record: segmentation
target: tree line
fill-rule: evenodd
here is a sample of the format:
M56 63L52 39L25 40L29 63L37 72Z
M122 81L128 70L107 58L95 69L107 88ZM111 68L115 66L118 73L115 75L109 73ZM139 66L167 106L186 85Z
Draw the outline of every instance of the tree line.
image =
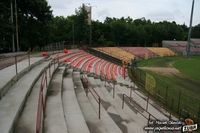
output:
M68 45L72 44L74 38L75 44L80 45L85 44L89 44L90 27L87 22L88 16L87 11L82 7L77 9L74 15L69 16L65 17L61 16L53 16L51 7L48 4L46 0L17 0L18 25L19 37L20 50L24 51L30 48L32 49L36 47L42 47L51 43L62 41L65 41ZM91 25L92 33L92 46L144 46L148 47L155 46L161 46L162 40L187 40L188 27L184 24L180 25L175 22L162 21L164 22L153 22L144 18L138 19L133 19L129 17L125 18L112 18L108 17L102 22L93 20ZM12 34L16 35L15 18L12 24L11 17L11 1L14 5L15 0L1 0L0 3L0 52L8 52L12 51ZM192 38L200 38L200 24L193 27L192 32ZM15 38L15 48L16 46L16 36Z

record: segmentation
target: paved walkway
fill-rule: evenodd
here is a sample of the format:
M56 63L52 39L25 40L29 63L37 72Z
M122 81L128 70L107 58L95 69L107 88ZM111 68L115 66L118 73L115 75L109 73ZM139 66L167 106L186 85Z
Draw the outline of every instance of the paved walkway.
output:
M10 66L1 70L0 71L0 93L2 90L2 88L4 88L8 82L12 80L15 77L16 73L15 65L11 65L13 66ZM19 73L26 69L27 67L28 69L29 63L28 65L28 60L24 60L22 61L17 63L18 73ZM44 58L42 57L34 57L30 59L30 61L31 65L37 62L42 59Z

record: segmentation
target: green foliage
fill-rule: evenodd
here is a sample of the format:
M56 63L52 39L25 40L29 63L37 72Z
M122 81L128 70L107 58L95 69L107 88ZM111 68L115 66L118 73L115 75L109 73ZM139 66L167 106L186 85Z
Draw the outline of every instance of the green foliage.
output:
M21 50L26 50L29 48L33 48L36 46L43 46L48 43L49 36L48 31L49 27L48 24L52 17L52 11L49 9L51 8L48 4L46 0L22 0L18 1L18 9L19 31L20 42Z
M19 33L19 37L20 49L23 50L28 50L29 48L33 48L36 46L40 46L44 45L48 43L49 33L49 29L48 24L52 17L52 11L49 9L51 8L48 4L46 0L17 0L17 5ZM15 23L14 0L2 0L0 3L0 23L1 21L0 28L0 52L6 52L11 51L12 41L12 33L14 32L15 35ZM13 27L11 21L11 20L11 1L12 1L13 5L14 23Z
M11 50L11 41L12 31L14 30L11 24L10 17L10 1L5 0L1 0L0 3L0 52L3 51L7 51Z
M192 30L192 37L195 38L200 38L200 24L196 25Z
M18 11L19 33L19 41L21 50L26 50L29 48L33 48L37 46L41 47L50 43L62 41L65 41L72 45L73 35L74 34L75 44L89 44L90 27L87 23L87 19L88 17L87 12L82 6L76 10L75 14L67 17L59 16L53 17L51 9L46 0L18 0ZM157 43L160 47L162 40L186 40L187 38L188 27L184 23L183 25L179 25L174 22L169 22L165 21L156 23L145 19L145 18L133 20L133 19L129 17L125 18L113 18L107 17L104 22L96 21L92 21L92 46L143 46L150 47ZM15 31L15 27L11 25L10 16L10 1L2 0L0 3L0 23L1 21L0 30L0 52L4 51L11 51L12 41L12 32ZM200 29L198 25L193 28L192 33L192 37L198 38L200 34ZM73 25L74 27L74 33L73 31Z

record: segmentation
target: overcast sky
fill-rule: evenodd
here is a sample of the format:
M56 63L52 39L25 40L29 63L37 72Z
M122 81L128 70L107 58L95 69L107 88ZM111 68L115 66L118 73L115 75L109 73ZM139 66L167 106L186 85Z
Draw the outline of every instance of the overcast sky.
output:
M75 13L75 9L79 7L84 3L90 3L90 5L94 7L92 7L92 19L94 20L98 20L102 21L107 17L116 17L118 18L123 17L127 17L129 16L134 19L145 17L147 19L149 19L156 22L165 20L170 21L175 21L180 24L186 23L188 26L190 17L191 10L192 0L47 0L52 8L54 16L66 16L71 15ZM194 12L193 25L199 24L200 22L200 0L195 0L195 7Z

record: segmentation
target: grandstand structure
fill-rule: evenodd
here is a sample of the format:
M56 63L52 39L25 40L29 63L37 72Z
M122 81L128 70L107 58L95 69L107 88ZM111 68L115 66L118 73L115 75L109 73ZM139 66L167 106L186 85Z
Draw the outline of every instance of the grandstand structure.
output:
M161 57L170 56L174 56L175 54L173 51L167 48L158 48L152 47L147 49L158 55Z
M169 41L166 40L162 41L163 48L164 47L168 48L179 54L184 55L186 54L187 41ZM191 44L190 55L200 55L200 39L191 39Z
M142 47L121 47L122 49L140 58L144 59L145 57L145 59L152 58L156 56L156 54L152 52L153 51L146 49L148 48Z
M110 56L117 59L118 61L119 59L122 64L126 64L130 63L131 60L135 58L138 59L146 59L158 57L174 56L177 54L174 51L168 48L160 47L100 47L96 48L91 48L97 52L92 52L97 55L98 55L98 52L101 52L102 54Z
M95 50L102 52L111 56L119 59L123 61L128 62L135 57L133 54L127 52L120 48L116 47L100 47L98 48L92 48Z
M143 127L147 126L150 120L155 120L159 119L164 120L177 120L177 118L167 111L160 107L150 98L141 92L136 85L130 79L127 75L125 68L108 60L98 57L83 50L75 49L50 55L46 57L41 56L37 57L31 57L29 66L26 59L0 70L0 75L6 75L1 77L0 84L0 133L20 133L24 132L29 133L53 133L57 132L62 133L138 133L146 132ZM136 56L119 48L114 48L114 51L119 53L117 54L112 55L122 60L129 60Z

